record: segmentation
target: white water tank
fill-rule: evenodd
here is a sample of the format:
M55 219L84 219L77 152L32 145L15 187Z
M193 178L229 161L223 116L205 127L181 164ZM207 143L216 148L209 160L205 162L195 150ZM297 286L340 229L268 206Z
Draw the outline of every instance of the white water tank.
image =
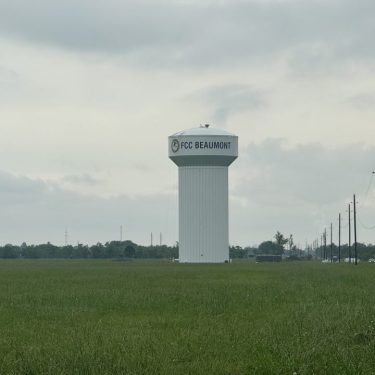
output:
M179 184L179 261L195 263L221 263L229 260L228 196L228 166L238 157L238 137L223 130L215 129L207 125L179 132L169 136L169 157L178 166Z

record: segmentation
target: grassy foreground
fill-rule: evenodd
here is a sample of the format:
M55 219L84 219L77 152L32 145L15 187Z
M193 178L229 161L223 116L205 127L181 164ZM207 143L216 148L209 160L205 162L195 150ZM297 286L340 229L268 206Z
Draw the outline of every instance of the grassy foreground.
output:
M37 261L0 261L0 374L294 374L375 374L375 265L321 264L316 262L271 264L240 263L213 265L181 265L164 262L60 261Z

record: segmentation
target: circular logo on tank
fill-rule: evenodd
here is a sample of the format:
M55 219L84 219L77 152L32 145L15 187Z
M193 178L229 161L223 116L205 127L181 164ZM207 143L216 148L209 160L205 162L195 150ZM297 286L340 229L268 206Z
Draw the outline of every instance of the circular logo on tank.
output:
M179 150L180 146L179 141L177 139L173 139L171 145L171 150L175 153Z

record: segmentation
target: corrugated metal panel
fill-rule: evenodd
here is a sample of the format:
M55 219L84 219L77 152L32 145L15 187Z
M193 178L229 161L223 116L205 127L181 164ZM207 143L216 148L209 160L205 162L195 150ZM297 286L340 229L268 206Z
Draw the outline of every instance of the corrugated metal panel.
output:
M223 262L229 259L228 218L228 168L224 166L186 166L184 167L179 167L179 258L181 262Z

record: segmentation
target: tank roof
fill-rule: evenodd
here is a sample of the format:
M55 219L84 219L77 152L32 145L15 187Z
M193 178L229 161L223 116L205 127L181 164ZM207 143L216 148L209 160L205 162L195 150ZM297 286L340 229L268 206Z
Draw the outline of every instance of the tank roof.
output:
M168 137L168 142L169 156L172 161L179 166L228 166L238 157L238 137L224 130L212 128L207 124L196 128L188 129L176 133Z
M189 136L206 136L204 135L211 136L235 136L235 135L224 130L215 128L212 128L206 125L202 125L202 126L181 131L174 134L171 136L182 136L180 135Z

